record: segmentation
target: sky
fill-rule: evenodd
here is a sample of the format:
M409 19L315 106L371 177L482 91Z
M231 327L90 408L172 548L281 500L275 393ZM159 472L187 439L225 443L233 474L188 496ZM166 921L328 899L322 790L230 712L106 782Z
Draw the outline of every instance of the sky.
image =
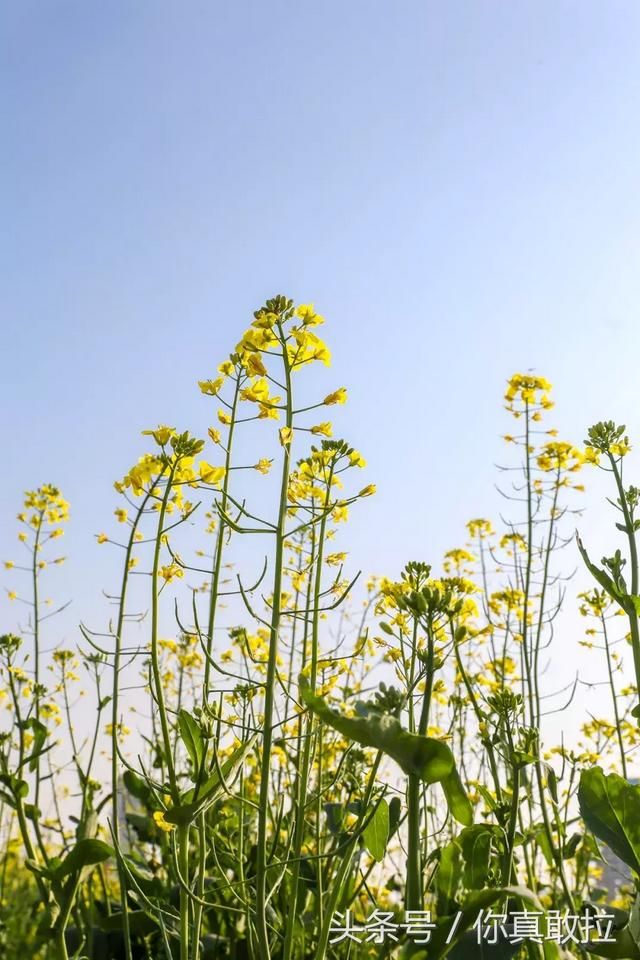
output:
M210 418L195 381L212 376L264 299L278 292L315 305L327 318L324 334L335 359L317 381L323 393L346 384L351 401L340 413L339 430L364 453L379 493L354 512L348 537L352 568L395 576L408 558L438 563L443 551L463 542L465 520L498 511L495 464L509 456L500 437L512 427L501 404L505 381L515 370L534 369L555 384L554 424L566 438L579 443L592 421L613 417L640 435L637 399L640 283L640 59L640 6L634 2L580 0L352 2L83 2L7 0L0 14L0 105L2 112L2 335L0 393L4 443L0 501L0 538L9 558L15 551L15 518L23 490L47 481L59 485L73 506L65 547L71 560L56 582L59 599L73 599L62 628L72 638L78 619L102 616L100 589L113 586L114 562L92 538L112 520L113 485L143 450L139 431L163 421L201 433ZM611 546L598 479L585 495L581 528L600 548Z

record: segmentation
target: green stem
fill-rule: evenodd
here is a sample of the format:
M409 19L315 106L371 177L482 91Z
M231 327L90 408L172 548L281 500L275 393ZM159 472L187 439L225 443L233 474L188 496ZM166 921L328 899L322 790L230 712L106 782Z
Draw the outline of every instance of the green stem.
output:
M287 513L290 458L290 443L285 443L283 449L280 501L276 533L272 609L264 707L264 722L261 759L256 866L256 900L254 920L257 941L260 953L260 960L270 960L271 954L266 918L267 900L267 842L271 761L279 637L284 558L285 529ZM292 429L293 416L291 374L284 335L280 321L278 321L286 381L286 411L285 428Z

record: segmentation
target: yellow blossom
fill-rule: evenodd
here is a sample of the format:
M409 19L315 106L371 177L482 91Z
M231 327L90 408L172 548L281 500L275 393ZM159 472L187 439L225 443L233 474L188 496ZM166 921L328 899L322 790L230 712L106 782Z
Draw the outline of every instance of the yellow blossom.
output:
M174 562L161 567L159 571L159 576L164 579L167 583L171 582L175 579L184 577L184 571L181 566Z
M347 552L340 552L327 555L325 562L331 566L337 566L344 562L347 556Z
M210 380L198 381L199 388L203 394L211 396L216 396L224 384L224 378L221 377L214 380Z
M172 436L175 435L175 428L164 425L159 425L156 429L144 430L141 434L152 436L159 446L163 446L167 444Z
M329 422L323 422L310 428L312 434L325 436L329 438L332 437L332 424Z
M313 304L299 304L295 311L296 316L301 320L305 326L314 326L324 323L324 318L320 315L316 314L314 310Z
M323 403L325 405L343 404L346 403L347 397L347 393L346 388L342 387L332 393L331 393L324 398Z
M226 471L224 466L213 466L205 461L201 461L199 465L199 471L201 480L207 484L218 485L224 477Z

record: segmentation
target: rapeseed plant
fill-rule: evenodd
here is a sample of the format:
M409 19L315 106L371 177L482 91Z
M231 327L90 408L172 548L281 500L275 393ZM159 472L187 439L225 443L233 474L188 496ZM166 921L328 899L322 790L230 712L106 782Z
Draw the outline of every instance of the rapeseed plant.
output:
M437 557L410 561L399 574L373 577L361 588L342 529L376 486L359 478L366 459L337 433L328 411L347 402L347 388L333 385L319 400L306 395L304 367L330 364L330 351L318 334L324 317L279 295L260 308L226 360L202 373L197 386L212 415L205 439L165 424L145 429L141 455L117 483L113 526L95 535L101 549L116 548L121 562L112 615L102 631L81 624L78 647L58 644L41 587L50 567L65 560L52 550L69 518L69 505L51 484L27 493L18 519L21 556L5 560L8 603L28 614L25 626L0 638L0 706L8 719L0 731L0 943L7 957L197 960L321 960L326 957L495 957L640 956L633 885L640 872L640 789L631 781L638 738L640 655L637 489L623 484L622 465L631 448L623 426L597 424L582 447L564 441L544 422L553 406L551 383L536 374L514 374L503 398L514 425L504 438L512 461L499 469L509 517L469 519L463 542ZM598 567L579 546L597 585L579 595L579 610L589 625L582 644L600 658L612 715L586 717L578 744L550 741L552 722L589 679L554 690L545 671L568 591L560 559L571 550L584 468L596 465L611 472L628 556L618 550ZM607 892L597 837L629 867L625 883ZM630 645L635 675L626 674L625 645ZM495 908L502 919L492 926L486 914Z

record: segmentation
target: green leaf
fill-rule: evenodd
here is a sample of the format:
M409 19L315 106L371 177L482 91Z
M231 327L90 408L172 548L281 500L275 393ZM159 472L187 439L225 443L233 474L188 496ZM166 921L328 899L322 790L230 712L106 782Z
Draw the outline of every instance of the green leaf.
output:
M377 862L382 861L385 855L389 834L390 823L389 816L389 805L383 797L378 803L362 834L364 844L366 849Z
M615 938L615 942L598 944L597 942L585 945L586 950L593 955L614 960L640 960L640 950L633 940L627 926L621 930L611 932Z
M607 593L611 597L622 604L623 596L616 586L611 577L603 570L594 565L591 561L581 539L577 536L576 538L579 551L586 566L594 578Z
M599 766L582 772L578 793L581 814L587 826L598 838L606 843L614 853L637 873L640 874L640 787L631 784L617 774L605 775Z
M460 846L464 860L463 884L470 890L478 890L483 888L486 884L488 876L493 842L500 833L499 828L483 824L479 824L463 829L456 841Z
M44 744L49 734L48 728L35 717L31 717L20 725L22 730L31 730L33 737L32 750L27 759L29 764L29 770L33 772L36 768L36 760L42 754Z
M427 784L442 783L452 815L466 826L472 821L472 809L456 770L454 756L447 744L440 740L406 732L396 717L371 711L362 717L346 717L329 707L323 698L312 693L305 677L300 675L300 694L304 703L323 721L351 740L382 751L396 762L406 774L416 776Z
M443 901L442 906L439 905L438 913L444 913L448 912L447 906L454 904L462 873L462 850L457 840L452 840L441 849L438 869L436 877L436 884L439 897L439 903Z
M152 798L151 790L145 780L132 770L126 770L123 775L123 782L128 792L134 797L146 805L148 805Z
M178 724L181 738L185 746L193 767L193 774L195 780L201 767L206 751L205 741L200 726L193 716L185 709L181 709L178 714Z
M12 774L4 774L0 776L0 782L8 787L15 799L24 799L28 794L29 790L29 786L28 782Z
M140 814L135 812L126 812L126 820L129 825L135 832L139 840L143 843L157 843L159 835L159 828L157 828L152 818L144 814Z
M188 790L181 799L181 803L167 810L164 815L165 821L179 825L185 825L193 822L199 814L205 811L216 799L224 789L224 785L217 768L202 787ZM256 738L255 736L239 746L220 766L223 779L227 781L234 776L253 747Z
M466 827L470 826L473 822L473 808L465 790L457 769L454 767L450 774L442 780L441 785L443 789L449 810L452 816L461 824Z
M64 858L55 871L56 879L60 880L69 875L81 871L84 867L92 866L105 861L114 855L114 849L105 842L95 838L80 839Z
M451 954L458 960L464 956L465 960L468 954L465 950L456 952L455 948L464 940L467 932L476 920L480 912L500 901L509 898L520 901L527 908L531 908L535 911L544 914L542 906L536 895L525 887L512 886L500 888L492 888L476 891L470 894L456 915L439 919L430 941L427 955L434 960L441 960ZM557 943L546 941L544 945L544 960L560 960L561 956ZM454 922L456 923L456 932L450 943L446 943ZM479 956L478 948L475 944L474 956Z
M400 798L397 796L393 796L389 804L389 839L397 832L400 822L402 811L402 806Z

